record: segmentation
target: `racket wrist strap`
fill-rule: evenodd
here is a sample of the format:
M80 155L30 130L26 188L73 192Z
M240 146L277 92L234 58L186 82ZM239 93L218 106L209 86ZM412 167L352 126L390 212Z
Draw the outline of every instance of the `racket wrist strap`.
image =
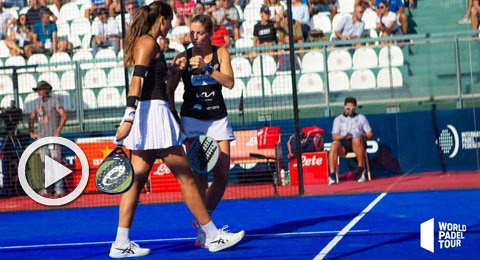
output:
M135 119L135 115L136 111L135 109L127 108L125 111L125 113L123 117L123 121L125 122L129 122L129 121L133 123L134 119Z

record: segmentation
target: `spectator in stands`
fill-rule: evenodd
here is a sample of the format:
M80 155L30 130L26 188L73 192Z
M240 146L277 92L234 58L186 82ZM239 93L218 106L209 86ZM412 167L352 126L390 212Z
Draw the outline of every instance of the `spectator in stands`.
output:
M320 12L330 12L331 14L331 20L333 21L334 16L337 14L337 6L336 4L337 0L308 0L310 16L312 16Z
M472 29L474 30L478 30L479 26L480 11L480 7L479 0L469 0L472 1L471 16Z
M253 45L256 46L272 45L277 44L277 32L276 28L278 28L279 24L274 22L270 20L271 13L268 6L262 6L260 10L261 21L257 23L254 27L253 38Z
M284 12L284 19L279 23L279 27L277 30L277 35L279 43L280 44L288 44L289 42L289 36L288 31L289 33L288 24L288 17L287 12ZM293 19L293 25L292 23L293 31L294 43L303 43L303 36L301 24L297 21Z
M374 10L376 9L375 4L375 0L355 0L355 6L362 5L365 11L368 8L372 8L370 9Z
M2 40L6 39L8 35L7 30L11 24L15 24L17 22L15 18L10 12L3 10L3 7L2 0L0 0L0 40Z
M456 23L461 24L467 24L471 23L471 15L473 7L473 0L469 0L467 5L467 9L466 13L462 19L461 19ZM479 1L475 1L478 6Z
M353 97L347 97L344 101L344 113L338 116L334 119L332 133L332 142L328 156L329 175L328 180L328 184L336 184L336 169L338 158L339 156L343 156L350 152L354 152L358 161L358 166L356 176L358 178L358 182L366 182L366 172L364 166L364 158L366 150L366 141L373 139L373 133L366 116L356 113L357 100Z
M239 15L237 9L233 5L231 0L220 0L216 2L216 11L214 12L214 16L218 26L222 25L225 26L230 35L235 41L240 38L239 27Z
M30 132L30 137L35 140L46 137L59 137L62 130L66 123L68 116L63 107L61 99L49 95L53 88L47 81L40 81L33 90L37 93L39 97L34 104L33 110L30 116L29 126ZM45 156L48 156L59 163L62 163L61 146L57 144L52 145L46 145L38 149L43 165L45 162ZM54 184L54 195L57 197L62 197L66 194L63 189L63 180L61 179ZM36 117L38 117L38 130L36 134L34 130L34 125ZM46 189L42 189L39 194L44 197L49 195Z
M304 4L301 0L292 0L292 18L297 21L301 24L304 41L308 41L308 33L311 29L309 25L310 16L308 8L308 6Z
M120 33L118 24L115 18L108 15L108 10L104 8L100 8L98 11L98 20L94 22L93 26L92 39L92 54L94 58L99 48L105 48L112 47L116 55L118 54L120 47Z
M50 14L49 10L45 9L41 9L39 14L40 20L36 22L33 26L33 32L32 43L33 41L32 52L35 53L41 53L50 54L58 52L65 52L69 47L69 43L65 40L58 40L57 35L57 27L55 23L50 21Z
M195 9L195 2L190 0L176 0L174 4L174 8L173 8L176 15L176 26L184 25L188 26L190 25L190 21L194 13Z
M197 2L195 6L195 8L194 15L207 14L211 15L207 12L206 13L206 8L204 4L201 2Z
M216 1L214 0L197 0L197 3L202 3L204 5L205 9L206 12L210 13L214 13L216 9Z
M86 18L92 20L99 15L98 13L99 9L103 8L104 9L110 10L111 0L91 0L91 7L86 9L84 15Z
M266 6L269 8L270 12L270 20L275 22L279 22L283 20L284 16L284 8L282 4L281 4L279 0L264 0L264 6Z
M377 17L376 26L379 36L385 37L390 36L398 35L402 35L402 32L397 22L397 15L393 12L389 11L388 4L388 2L384 1L378 5L378 12L379 16ZM386 42L382 42L383 45Z
M54 4L57 9L60 10L62 5L68 2L70 2L70 0L39 0L41 6L48 7L46 6Z
M355 7L353 15L345 15L340 21L337 26L334 30L334 36L332 37L332 41L341 40L347 40L352 39L361 38L364 32L365 24L362 20L364 9L360 4ZM355 43L354 46L360 46L362 43ZM332 47L336 47L333 44Z
M125 4L125 8L128 14L128 18L126 15L125 19L126 29L127 31L131 25L131 22L139 7L139 5L137 1L130 1Z
M176 52L176 50L169 47L170 41L168 38L159 38L159 43L160 49L161 49L163 53Z
M113 17L121 13L121 0L112 0L112 1L109 7L109 15ZM139 4L137 0L124 0L124 5L126 10L127 9L127 5L130 4L134 4L138 7Z
M21 14L18 19L17 23L12 29L10 34L5 43L10 50L10 56L20 55L24 55L29 58L32 54L32 35L31 28L27 22L25 14Z
M211 40L212 45L219 47L231 48L231 43L230 36L226 29L223 25L218 26L214 16L210 16L213 24L213 31L212 35Z
M404 6L402 0L387 0L388 1L387 5L390 12L393 12L397 16L396 18L401 25L401 31L403 34L407 34L408 30L408 18L406 14L405 15ZM378 17L382 12L382 10L379 10L379 6L381 2L385 2L386 0L375 0L375 5Z
M50 15L52 22L56 22L57 18L48 7L44 6L40 4L39 0L30 0L30 9L28 10L26 14L27 18L27 22L31 25L36 25L34 24L41 20L40 17L40 12L43 10L47 11Z
M3 2L3 6L6 8L18 7L20 10L24 8L25 6L26 1L24 0L2 0L1 2Z
M234 3L235 6L240 6L242 10L244 10L246 6L250 3L250 0L235 0Z

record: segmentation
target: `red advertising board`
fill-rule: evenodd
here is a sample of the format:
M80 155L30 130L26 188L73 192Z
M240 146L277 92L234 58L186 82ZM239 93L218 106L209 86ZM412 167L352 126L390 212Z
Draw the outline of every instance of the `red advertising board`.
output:
M312 184L327 183L328 181L327 152L313 152L311 153L303 153L302 157L303 177L305 185ZM295 159L291 161L290 160L289 165L290 177L291 185L298 185L298 168L297 159Z

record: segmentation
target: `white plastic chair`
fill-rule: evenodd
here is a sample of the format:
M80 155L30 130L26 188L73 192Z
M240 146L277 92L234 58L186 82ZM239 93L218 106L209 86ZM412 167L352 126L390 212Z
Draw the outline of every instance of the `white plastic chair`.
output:
M109 48L105 49L100 49L96 54L95 58L95 62L94 67L99 68L112 68L116 66L116 61L115 61L117 58L115 52L111 49L107 49ZM98 61L103 59L108 59L112 61Z
M15 99L13 95L7 95L6 97L5 95L0 104L0 107L10 107L11 103L11 101ZM23 109L24 105L23 101L21 97L19 97L19 104L17 104L17 108L18 107L22 109Z
M235 42L235 48L249 48L253 47L253 39L251 38L241 38L236 41Z
M376 68L378 64L377 54L376 53L374 49L369 47L361 47L357 49L356 49L353 56L353 69L363 69Z
M350 80L350 85L352 90L363 89L371 89L376 87L376 78L374 74L371 70L365 69L361 69L359 70L355 70L352 74Z
M124 67L116 67L112 69L111 69L108 74L108 86L113 87L121 87L119 86L125 87L125 76Z
M61 89L64 90L74 90L75 88L76 80L75 73L73 70L70 70L66 71L62 74L60 82L61 82Z
M10 51L8 47L6 45L4 40L0 40L0 58L6 58L10 56Z
M85 109L93 109L97 108L97 103L94 91L90 89L82 89L83 107Z
M259 7L258 4L252 3L248 3L250 4L247 4L243 12L243 18L245 21L256 22L260 21L261 20L260 16L260 12L261 4Z
M72 98L70 94L66 91L59 90L61 91L54 91L52 94L52 96L57 98L60 99L62 106L66 111L74 111L75 109L75 104L76 103L72 102Z
M74 35L86 35L91 34L90 28L91 30L91 24L89 20L89 19L86 18L81 16L74 19L70 27L71 29L71 34Z
M252 73L252 67L248 59L243 57L236 57L231 60L231 63L234 74L234 77L238 78L245 77L250 77Z
M240 34L242 38L251 39L253 39L253 37L254 27L257 22L258 21L246 21L244 22L243 22L240 28ZM253 45L253 40L252 41L252 47Z
M393 87L402 87L403 85L403 77L401 72L398 68L392 67L391 73L392 75L390 78L390 72L389 68L383 68L378 72L377 79L377 84L378 88L387 88L392 86Z
M63 19L69 21L71 21L80 16L79 8L78 8L77 4L73 3L67 3L63 5L62 5L59 11L59 19Z
M255 97L262 96L264 91L265 96L270 96L272 92L272 90L271 85L269 81L265 76L263 79L263 85L262 83L262 79L259 77L253 77L248 81L246 89L246 95L244 96L251 97Z
M340 21L344 16L345 15L341 13L337 13L334 17L332 21L332 31L335 32Z
M95 68L87 71L84 78L84 87L87 88L103 88L107 86L107 77L105 72L103 69Z
M275 95L290 95L293 93L292 90L292 77L289 75L280 75L276 77L275 77L272 84L272 94Z
M14 93L13 84L12 78L8 75L0 75L0 93L3 94L12 94Z
M57 24L57 37L62 37L67 36L71 34L71 31L70 26L67 20L63 19L57 19L56 26Z
M59 77L57 73L55 72L43 72L38 78L38 82L43 80L44 81L48 82L53 88L55 90L57 90L61 89L61 86Z
M350 85L348 75L343 71L333 71L328 73L329 79L329 90L333 92L338 91L342 91L349 90Z
M71 64L72 60L70 56L65 52L57 52L52 55L49 62L51 65L50 65L50 69L54 71L62 71L66 70L73 69L73 66ZM55 64L56 63L64 63L68 65L53 65L51 64Z
M172 41L177 41L178 38L189 34L190 33L190 29L188 26L184 25L181 26L175 27L171 30L170 37L168 37L172 39Z
M298 92L301 93L316 93L323 92L323 86L324 84L322 79L320 75L316 73L307 73L301 75L298 84Z
M181 44L175 41L171 41L169 44L169 47L176 50L178 52L183 52L185 51L185 47Z
M379 67L382 68L392 66L392 67L396 67L403 66L404 62L404 56L402 51L399 46L393 45L389 45L381 48L378 57L379 63ZM390 47L390 55L388 54L388 50ZM391 65L388 64L391 63Z
M45 65L50 64L46 55L41 53L37 53L30 56L27 61L27 65ZM47 66L39 66L36 68L30 68L26 70L32 72L36 71L40 72L44 72L49 70L49 67Z
M35 103L38 99L39 97L37 93L32 93L28 94L26 98L25 97L23 112L25 114L30 114L33 112Z
M322 52L318 51L308 51L304 56L302 62L302 73L317 72L323 72L324 70L324 57Z
M362 21L364 21L365 25L365 30L376 29L376 23L377 13L373 10L370 8L368 8L364 10L364 15L363 13Z
M91 34L86 34L88 35L84 35L82 38L81 48L85 50L91 50L91 46L90 48L92 36Z
M329 71L340 70L348 70L352 68L352 60L349 52L345 50L343 50L338 49L330 52L327 62L328 62L328 67Z
M23 94L24 93L28 93L32 92L32 89L36 87L37 82L33 74L29 73L20 73L22 74L18 74L18 89L19 93Z
M338 0L338 12L341 13L353 13L354 10L355 0Z
M25 60L22 56L17 55L15 56L9 56L5 62L5 66L24 66L26 65L26 61ZM26 72L26 69L22 68L24 69L17 69L17 73L18 73ZM5 71L7 72L6 73L10 74L14 71L10 69Z
M333 32L332 31L332 26L330 18L328 16L320 14L315 14L312 18L313 28L316 29L321 30L325 33Z
M100 90L98 94L97 101L98 107L117 107L121 106L121 97L117 89L112 87L108 87Z
M230 99L239 100L242 94L242 90L245 98L245 86L244 82L240 79L236 78L235 81L234 86L231 90L227 89L222 91L222 93L226 99Z
M276 64L275 60L272 56L268 55L262 55L256 57L253 62L252 69L254 77L255 76L259 76L263 75L264 76L275 75L277 67Z
M73 56L72 60L75 61L91 61L87 63L80 63L80 68L85 70L86 69L90 69L94 67L94 61L93 56L91 52L86 50L83 50L76 52Z

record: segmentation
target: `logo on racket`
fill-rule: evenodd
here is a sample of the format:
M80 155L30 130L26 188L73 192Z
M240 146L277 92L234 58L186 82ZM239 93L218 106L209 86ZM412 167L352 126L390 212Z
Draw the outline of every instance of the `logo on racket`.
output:
M117 194L126 192L130 188L133 183L133 169L129 161L125 151L121 145L119 145L109 154L98 168L96 172L95 180L95 184L98 190L105 193L110 194Z
M187 146L187 158L189 162L192 169L196 172L200 174L205 174L211 172L215 169L219 162L221 154L220 148L218 144L215 140L207 136L201 135L194 138Z

